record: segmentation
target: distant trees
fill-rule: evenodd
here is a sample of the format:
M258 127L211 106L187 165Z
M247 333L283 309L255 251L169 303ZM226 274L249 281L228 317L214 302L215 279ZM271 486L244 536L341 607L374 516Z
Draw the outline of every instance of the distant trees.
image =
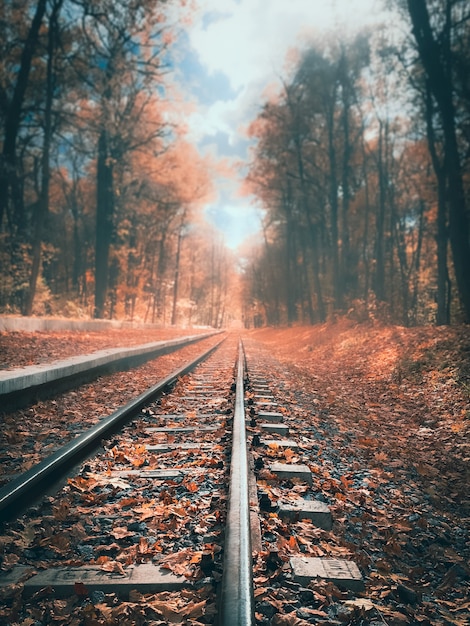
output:
M217 301L222 308L226 283L222 275L215 279L214 269L188 253L204 236L193 225L198 208L211 193L210 165L185 141L166 98L167 51L173 38L165 13L169 0L20 0L0 5L0 312L90 314L96 317L138 317L155 322L184 322L183 312L195 323L222 324L223 312L215 312ZM222 251L211 252L216 236L208 231L204 245L213 265L224 262ZM200 264L191 268L191 284L180 271L185 262ZM207 288L199 287L200 281L207 281Z
M469 12L459 0L435 0L431 19L425 1L409 0L406 6L415 38L399 48L380 31L358 35L354 41L328 41L306 50L276 99L266 102L249 132L257 140L248 177L249 186L259 199L265 211L263 242L245 267L244 294L247 323L267 323L322 322L330 315L347 312L362 319L377 315L406 325L426 322L449 323L451 293L454 294L453 318L469 321L468 290L470 271L468 213L466 204L468 193L468 96L464 68L468 69ZM447 256L447 236L452 246L452 265ZM451 277L455 276L455 290L450 292Z
M470 168L470 10L465 0L388 0L400 12L408 28L408 39L395 42L392 30L377 28L351 39L326 40L306 50L276 96L265 103L249 130L256 142L246 183L264 208L263 228L258 247L244 257L241 272L217 235L198 223L198 210L211 195L210 164L188 144L166 99L167 51L173 37L164 13L170 0L17 0L0 4L0 312L84 314L171 323L188 321L219 326L233 314L233 302L227 307L233 285L243 296L243 311L248 324L316 323L340 313L365 319L375 315L404 324L470 320L470 240L469 236Z

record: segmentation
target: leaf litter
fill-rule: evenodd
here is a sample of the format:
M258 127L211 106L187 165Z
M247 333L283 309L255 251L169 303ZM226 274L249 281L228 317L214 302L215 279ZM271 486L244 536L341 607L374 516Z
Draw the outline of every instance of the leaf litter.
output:
M320 530L305 520L286 526L274 511L263 513L262 532L269 548L255 557L257 624L302 626L306 624L467 625L470 617L469 588L469 509L468 482L470 397L468 392L470 340L467 328L417 329L358 327L344 320L337 324L305 329L265 330L249 332L249 338L270 350L278 393L286 395L289 417L301 424L300 451L271 447L272 460L307 463L312 471L313 486L291 483L291 498L316 496L329 504L335 520L332 531ZM204 574L221 575L216 562L221 549L216 541L206 542L215 526L223 524L223 498L214 490L197 504L209 515L210 523L191 522L194 536L200 538L196 550L180 540L188 530L182 521L198 517L192 497L208 490L202 475L164 485L149 494L146 481L136 481L130 490L124 476L111 483L113 463L142 459L140 452L125 445L117 453L110 448L101 463L110 476L96 480L98 468L87 468L76 485L71 484L60 502L50 502L38 517L0 537L4 558L1 568L9 570L18 555L31 549L31 567L41 567L41 558L69 564L97 563L112 569L151 559L170 567L169 550L179 554L174 566L199 585L183 600L180 594L133 595L128 602L119 602L114 595L89 596L86 589L65 601L53 600L47 590L34 600L34 612L17 623L90 624L129 624L210 623L216 608L200 596L213 593ZM289 556L297 554L353 559L366 576L366 592L355 598L328 582L318 581L305 587L289 581ZM274 504L285 492L270 471L260 468L261 483ZM14 589L1 610L20 616L19 591ZM97 529L105 541L89 543ZM61 534L52 544L49 540L60 524ZM90 514L93 509L93 524L83 522ZM157 434L155 442L170 439ZM168 413L174 408L169 398Z
M185 363L215 343L217 339L209 338L177 351L160 357L132 370L132 377L126 372L118 372L101 376L95 381L65 392L50 400L41 400L26 408L11 412L0 412L0 486L41 461L65 443L119 408ZM13 350L14 340L21 341L16 346L19 364L25 360L20 355L30 352L33 360L41 358L37 354L37 345L41 346L40 354L49 349L50 358L57 356L58 338L52 341L53 334L43 333L0 333L0 346L6 343L9 347L7 355ZM115 335L111 334L95 333L108 348L113 336L119 345L138 345L153 336L157 341L159 337L170 338L175 334L156 333L150 334L125 331ZM67 332L65 344L69 353L76 354L83 345L91 351L94 338L80 341L80 334ZM37 337L31 346L31 336L44 335L41 340ZM58 336L63 342L63 332Z
M29 575L38 570L58 566L95 566L118 577L125 576L128 566L150 563L184 577L193 585L191 589L164 594L139 594L134 591L126 602L115 595L91 591L77 580L74 596L63 601L55 598L52 590L44 590L28 601L21 599L21 585L11 589L0 606L0 622L10 624L85 624L89 626L120 624L212 623L215 615L215 587L220 583L227 474L224 445L213 445L215 438L226 434L226 416L233 402L228 390L233 379L233 360L231 356L225 369L221 368L220 394L206 419L207 424L219 421L219 431L201 435L202 440L212 444L205 449L199 444L179 454L172 450L154 456L145 445L161 441L184 444L189 442L194 433L155 433L155 437L145 431L150 426L169 424L164 416L184 404L183 396L189 376L179 380L172 394L166 395L147 409L117 437L104 444L104 452L83 464L78 475L70 478L56 497L47 497L19 520L5 524L0 539L2 550L0 568L6 572L19 562L28 568ZM183 469L181 476L172 480L151 480L135 474L136 470L167 469ZM190 425L197 413L192 409L183 412L176 421L180 426L186 419Z
M359 600L337 597L324 583L311 585L310 607L327 613L325 619L304 612L306 600L279 622L278 608L273 614L274 592L265 600L257 617L259 623L298 623L299 618L315 624L436 624L461 626L470 623L470 541L469 451L470 417L470 332L468 327L407 329L399 327L358 326L346 319L333 324L305 328L252 330L248 335L254 346L266 349L273 361L265 368L271 371L274 389L290 408L290 420L300 427L295 437L301 445L295 455L273 447L267 454L281 461L306 463L312 471L313 484L304 495L327 501L335 519L332 531L309 530L306 521L297 523L288 532L296 534L297 545L282 538L283 526L275 511L264 514L263 531L276 544L278 564L271 558L272 571L267 578L272 583L286 567L289 553L297 548L305 555L353 559L366 576L366 593ZM267 473L263 486L275 506L278 495L276 481ZM262 559L259 567L267 569Z

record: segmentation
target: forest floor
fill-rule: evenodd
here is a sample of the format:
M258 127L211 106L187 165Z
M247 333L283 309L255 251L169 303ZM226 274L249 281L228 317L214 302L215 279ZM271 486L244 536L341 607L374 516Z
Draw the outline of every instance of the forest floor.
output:
M367 578L367 595L350 608L358 615L341 616L329 623L442 626L464 626L470 623L470 326L405 328L396 326L358 325L346 319L335 323L315 326L241 331L241 336L261 344L286 372L279 375L279 385L301 419L308 420L319 436L318 458L311 463L318 470L313 484L333 508L336 554L324 543L312 547L318 555L345 556L356 561ZM104 348L145 343L197 331L160 331L149 332L122 330L105 333L0 333L0 369L42 362ZM273 626L302 626L303 621L292 615L272 621ZM336 600L326 590L321 605L331 619Z
M318 488L334 506L335 518L339 521L334 530L343 534L344 543L367 574L370 605L362 605L362 623L370 623L364 613L375 610L382 624L447 624L463 626L470 622L470 327L428 327L410 328L354 324L346 319L334 324L284 329L262 329L249 331L250 338L263 344L272 356L284 363L291 376L287 391L293 391L301 404L310 398L311 412L305 416L315 427L320 439ZM343 475L333 474L339 465Z

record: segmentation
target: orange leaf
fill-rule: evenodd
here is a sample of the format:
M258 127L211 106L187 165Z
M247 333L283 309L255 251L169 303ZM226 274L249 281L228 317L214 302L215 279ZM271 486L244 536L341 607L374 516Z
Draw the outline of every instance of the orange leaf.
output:
M289 448L288 448L284 451L284 455L287 461L291 463L292 459L295 455L294 451Z
M83 477L79 476L75 478L68 478L68 484L76 489L81 492L91 491L96 485L96 480L92 479L87 479Z
M138 499L134 497L127 497L129 498L124 498L120 500L119 505L121 508L130 506L134 506L139 503Z
M378 442L374 439L367 437L362 437L357 440L358 445L365 447L376 447L377 443Z
M117 539L121 539L132 535L133 533L129 531L126 527L116 527L115 529L114 527L110 534L116 538Z
M103 556L99 556L96 560L96 564L101 565L109 561L111 559L107 556L101 555Z
M126 573L123 568L123 567L120 562L114 561L109 561L103 564L102 564L100 569L104 571L115 573L118 573L124 576L126 575Z

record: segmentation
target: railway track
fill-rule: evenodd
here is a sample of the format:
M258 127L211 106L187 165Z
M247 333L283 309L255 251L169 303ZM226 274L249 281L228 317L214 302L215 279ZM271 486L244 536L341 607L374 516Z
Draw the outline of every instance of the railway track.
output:
M308 426L296 418L295 408L287 405L270 363L260 358L254 346L243 347L233 335L163 380L129 404L0 491L0 510L5 520L1 531L3 576L0 582L0 622L38 624L127 624L200 623L228 625L269 624L276 615L292 615L309 623L324 623L328 615L321 610L316 585L349 600L365 589L359 568L351 559L335 557L349 553L345 546L329 546L333 521L328 503L317 499L314 476L319 470L313 454L318 444ZM98 446L102 448L84 461L81 457ZM50 492L51 480L62 485L58 491ZM46 484L50 495L37 497ZM33 507L24 504L37 498Z
M213 336L190 343L157 342L157 349L167 353L140 365L134 364L131 371L129 360L120 361L125 370L116 369L116 353L123 357L127 349L107 350L63 360L41 365L2 371L0 389L0 487L41 461L60 447L100 422L104 416L116 411L155 384L156 380L164 379L174 371L219 341L221 336ZM14 385L24 388L26 398L30 399L31 381L36 388L41 381L56 377L60 373L64 373L71 388L64 391L62 381L58 379L55 391L49 387L48 396L21 408L12 409L1 392ZM133 349L134 356L148 357L147 344ZM111 366L113 371L96 372L97 359L103 365ZM92 373L83 372L83 367L87 362L91 367ZM80 379L84 376L86 383L73 377L74 370Z

